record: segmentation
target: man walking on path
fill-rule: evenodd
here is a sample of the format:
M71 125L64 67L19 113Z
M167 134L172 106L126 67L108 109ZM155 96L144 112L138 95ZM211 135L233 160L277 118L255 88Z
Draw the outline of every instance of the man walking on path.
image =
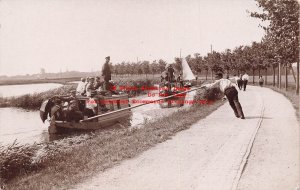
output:
M238 118L245 119L243 111L238 99L238 92L233 83L228 79L223 79L223 75L224 74L220 73L216 75L216 79L217 79L214 83L203 85L203 87L211 88L216 87L218 88L224 93L228 100L230 105L232 108L236 117Z
M237 83L239 90L242 90L243 85L242 74L241 74L238 76Z
M249 75L245 72L245 73L242 77L243 84L244 90L245 92L247 84L249 79Z
M264 80L261 75L259 78L259 84L262 88L264 81Z

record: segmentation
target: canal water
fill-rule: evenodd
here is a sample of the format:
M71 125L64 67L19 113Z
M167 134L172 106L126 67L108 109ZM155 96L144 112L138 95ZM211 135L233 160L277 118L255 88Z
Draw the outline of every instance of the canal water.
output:
M54 89L62 86L61 84L53 83L42 83L40 84L33 84L15 85L4 85L0 86L0 97L5 97L18 96L27 94L38 93L52 89Z

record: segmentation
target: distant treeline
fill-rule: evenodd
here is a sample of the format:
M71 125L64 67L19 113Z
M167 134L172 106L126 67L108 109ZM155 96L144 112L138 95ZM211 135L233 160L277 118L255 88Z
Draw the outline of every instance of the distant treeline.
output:
M207 79L209 74L213 77L213 73L220 72L227 74L240 74L246 71L251 75L266 75L272 73L273 77L273 85L277 84L281 88L281 74L285 72L285 86L288 86L287 75L292 71L298 94L299 90L299 5L297 1L293 0L276 1L270 0L256 0L259 7L263 10L262 13L254 12L249 13L251 17L265 21L267 26L261 26L265 31L265 35L260 42L254 42L250 45L244 46L239 46L232 49L227 49L221 52L213 51L205 55L201 55L198 53L194 53L193 56L189 55L185 58L196 76L200 74ZM125 62L110 64L110 68L113 75L145 75L162 73L165 69L167 62L161 59L152 62L148 61L130 62ZM100 75L100 72L89 73L75 72L68 72L62 77L65 78L67 74L73 77L94 76ZM173 65L178 75L181 69L181 61L177 56L174 60ZM292 64L298 62L298 68L296 72L290 69ZM44 78L51 75L45 73L41 76ZM62 78L58 73L56 78ZM253 77L253 84L255 81L255 77ZM277 74L277 80L274 79Z
M256 0L259 7L263 10L261 13L251 11L250 16L261 20L266 23L267 26L261 26L265 31L265 35L261 41L262 42L254 42L249 46L239 46L233 49L227 49L222 52L213 51L203 56L198 53L186 57L188 63L195 74L198 74L204 72L206 76L206 80L210 70L211 76L216 72L221 72L227 74L239 74L245 71L250 72L249 74L255 76L255 74L267 76L269 68L273 75L273 86L276 82L275 77L277 74L277 83L278 87L281 87L281 78L282 70L284 70L286 80L285 81L286 89L288 84L287 77L290 69L297 84L297 93L299 93L299 3L294 0L277 1L269 0ZM127 63L123 62L115 65L111 65L112 72L117 75L144 74L150 74L161 73L164 69L166 62L162 60L151 62L145 61L134 63ZM180 69L180 59L175 57L174 66L178 72ZM291 64L297 62L298 64L296 73L291 68ZM254 76L253 78L253 84L255 81Z

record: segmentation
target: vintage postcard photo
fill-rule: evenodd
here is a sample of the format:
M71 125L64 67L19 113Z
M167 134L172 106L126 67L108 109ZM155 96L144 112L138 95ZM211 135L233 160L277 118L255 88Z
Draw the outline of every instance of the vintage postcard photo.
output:
M0 0L0 190L52 190L57 189L94 190L300 190L299 59L299 24L300 2L296 0Z

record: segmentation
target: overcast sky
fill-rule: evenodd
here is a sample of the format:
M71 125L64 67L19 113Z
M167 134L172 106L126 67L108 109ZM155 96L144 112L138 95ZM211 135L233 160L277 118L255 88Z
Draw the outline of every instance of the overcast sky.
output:
M182 49L182 56L197 53L204 55L210 51L210 43L214 50L221 51L227 48L233 48L239 45L249 45L253 41L260 41L264 33L262 29L258 27L260 20L250 17L246 10L254 11L258 10L254 0L0 0L0 19L1 23L0 34L0 75L32 74L40 72L40 68L45 68L47 72L56 72L68 70L86 71L99 70L104 62L106 56L110 55L112 63L126 61L146 60L153 61L161 58L169 62L173 62L175 56L179 57L180 49Z

